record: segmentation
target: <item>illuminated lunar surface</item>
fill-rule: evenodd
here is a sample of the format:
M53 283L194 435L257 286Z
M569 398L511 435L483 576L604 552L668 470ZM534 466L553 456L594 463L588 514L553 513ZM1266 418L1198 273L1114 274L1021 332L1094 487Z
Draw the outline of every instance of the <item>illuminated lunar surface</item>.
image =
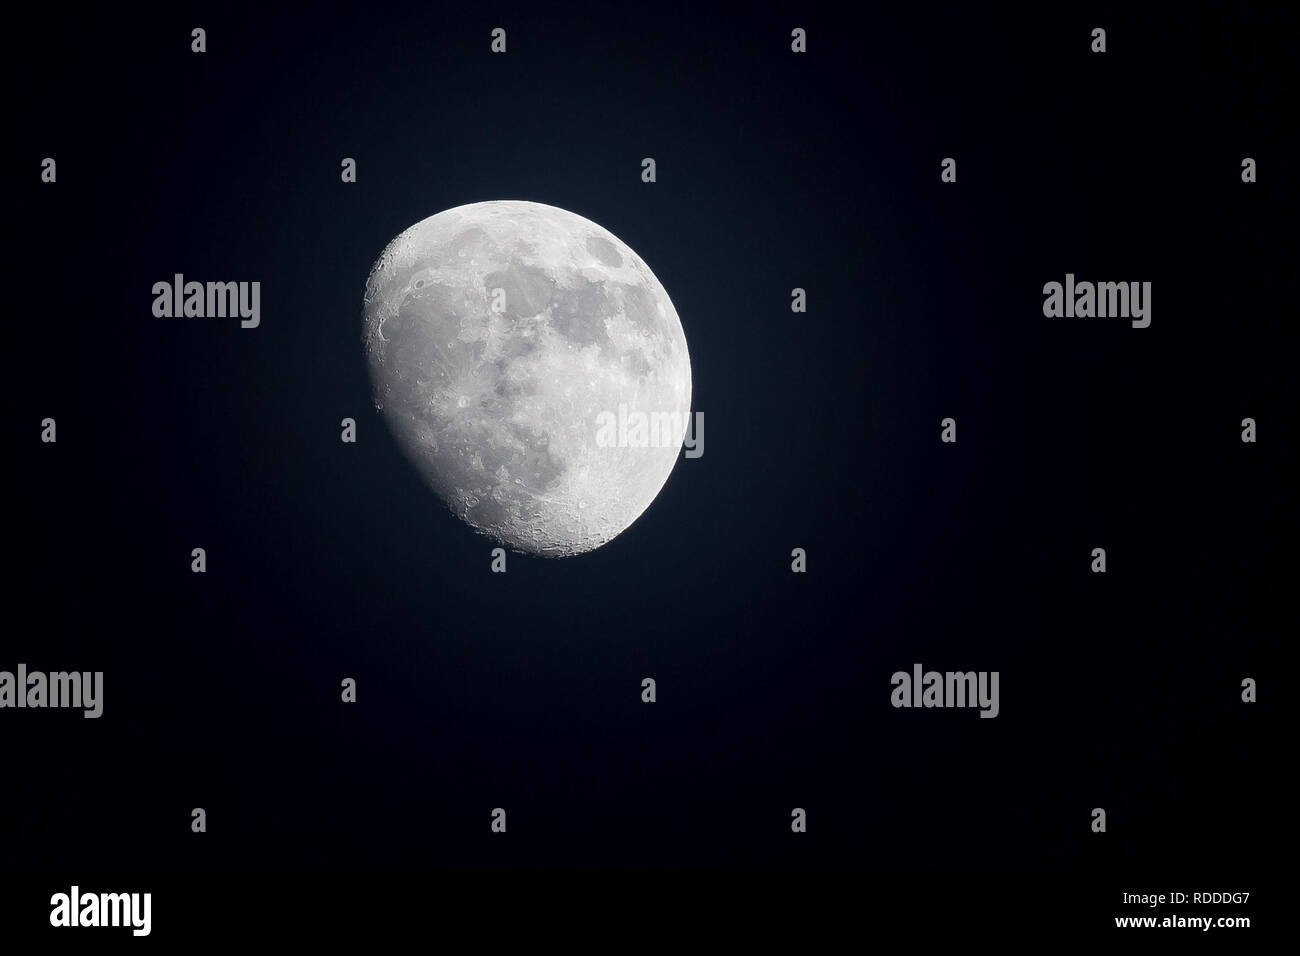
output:
M560 208L524 201L491 201L452 208L413 225L389 244L373 267L365 288L364 337L376 404L418 472L449 507L473 528L517 550L556 557L580 554L608 542L632 524L655 499L675 464L688 422L691 393L690 361L682 326L668 294L641 258L607 229Z

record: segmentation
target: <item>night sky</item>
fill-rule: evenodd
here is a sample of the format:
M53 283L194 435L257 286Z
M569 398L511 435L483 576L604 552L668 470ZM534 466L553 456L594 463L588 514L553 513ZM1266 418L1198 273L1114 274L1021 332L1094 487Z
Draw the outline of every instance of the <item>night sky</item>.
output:
M405 12L204 8L73 16L49 6L10 39L40 66L14 72L4 155L13 311L4 352L8 583L0 669L104 671L104 717L54 710L1 711L3 862L22 865L503 864L1130 864L1268 860L1275 852L1290 575L1283 581L1284 455L1294 436L1282 402L1295 366L1291 173L1281 149L1281 30L1247 11L1167 20L1086 4L1026 15L940 7L853 13L811 6L720 8L660 4L551 13L541 7L425 4ZM365 276L386 242L418 220L463 203L509 198L553 204L602 224L638 252L670 293L687 335L705 455L679 461L657 500L629 530L592 554L558 561L511 554L506 575L490 573L490 548L425 488L372 404L360 323ZM1082 280L1152 282L1152 325L1044 318L1042 286L1070 272ZM927 669L1000 671L1000 715L890 707L891 673ZM261 324L153 317L151 286L178 273L200 281L261 281ZM1107 28L1108 52L1089 53L1092 27ZM489 832L492 808L508 810L507 835ZM508 53L488 52L494 26L507 29ZM357 159L358 183L340 183L341 158ZM1259 680L1259 703L1241 702L1242 678ZM940 442L940 419L957 419L958 443ZM192 27L206 28L208 53L190 53ZM790 52L793 27L808 30L808 54ZM42 418L57 419L57 444L39 442ZM1107 574L1089 572L1092 548L1107 549ZM807 809L808 833L791 833L791 808ZM358 703L340 702L342 678L357 679ZM1107 833L1090 832L1091 808L1107 809ZM807 289L808 312L791 313L791 288ZM190 573L193 547L206 548L208 573ZM351 416L360 441L343 445L338 422ZM942 158L957 159L958 182L940 182ZM190 832L193 807L206 808L208 833ZM44 156L57 159L57 183L39 181ZM1240 441L1242 418L1258 421L1258 443ZM656 678L658 702L641 702L641 678ZM790 572L794 547L807 549L808 573ZM1259 182L1240 181L1245 156L1258 160ZM657 183L640 181L645 156L657 160Z

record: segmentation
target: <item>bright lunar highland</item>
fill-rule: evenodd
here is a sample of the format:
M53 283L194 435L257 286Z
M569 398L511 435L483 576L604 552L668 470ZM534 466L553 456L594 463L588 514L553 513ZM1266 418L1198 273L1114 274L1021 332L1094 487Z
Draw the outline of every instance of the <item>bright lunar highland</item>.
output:
M688 424L692 381L687 345L678 315L664 288L638 254L603 227L566 210L526 201L490 201L451 208L407 228L385 248L370 272L364 300L364 339L376 404L419 473L450 508L473 528L517 550L558 557L591 551L619 535L643 513L664 485L678 457Z

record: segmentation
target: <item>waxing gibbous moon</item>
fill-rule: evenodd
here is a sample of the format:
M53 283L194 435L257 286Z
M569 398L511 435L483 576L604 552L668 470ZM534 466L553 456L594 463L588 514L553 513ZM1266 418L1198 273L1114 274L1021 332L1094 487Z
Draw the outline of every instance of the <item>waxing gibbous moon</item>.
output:
M665 289L637 253L602 226L561 208L525 201L490 201L449 208L406 229L384 249L368 277L364 305L364 340L376 404L419 474L455 514L476 530L518 551L560 557L591 551L619 535L651 505L673 469L687 430L691 395L691 366L681 322Z

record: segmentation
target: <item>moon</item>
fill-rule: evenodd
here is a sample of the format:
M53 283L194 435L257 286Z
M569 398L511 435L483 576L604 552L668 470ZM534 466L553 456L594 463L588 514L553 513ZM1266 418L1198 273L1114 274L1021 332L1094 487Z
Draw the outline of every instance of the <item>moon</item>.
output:
M652 503L672 472L689 423L692 382L689 355L681 321L665 289L642 259L607 229L570 211L534 202L505 200L461 205L424 219L393 238L375 263L366 282L363 337L376 406L420 476L453 512L477 531L517 551L555 558L593 551L626 530Z

